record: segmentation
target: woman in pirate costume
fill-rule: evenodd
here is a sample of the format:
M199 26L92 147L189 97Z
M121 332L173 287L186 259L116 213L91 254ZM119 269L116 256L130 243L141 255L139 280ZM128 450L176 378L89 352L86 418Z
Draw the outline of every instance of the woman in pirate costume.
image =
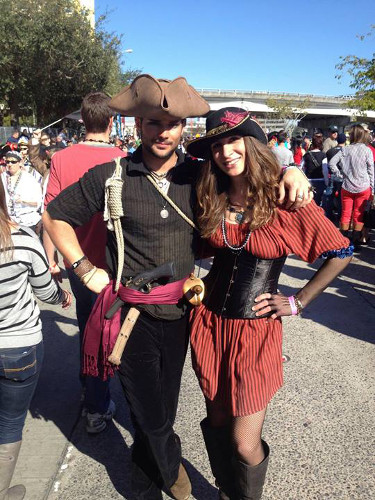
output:
M247 112L238 108L225 108L212 113L207 120L207 135L191 142L187 149L192 156L206 159L197 185L198 203L198 220L202 236L206 238L215 251L214 263L205 281L206 295L202 305L193 310L191 318L191 338L193 365L206 400L207 418L201 423L213 473L220 489L220 499L260 499L268 465L269 447L261 438L262 428L268 403L282 384L282 316L298 315L349 263L352 250L348 242L324 215L314 202L297 211L287 211L276 204L280 169L276 159L267 146L267 138L258 123L250 118ZM289 254L295 254L310 263L323 254L328 258L307 285L289 298L277 292L277 282L285 260ZM297 198L303 198L303 193L297 193Z

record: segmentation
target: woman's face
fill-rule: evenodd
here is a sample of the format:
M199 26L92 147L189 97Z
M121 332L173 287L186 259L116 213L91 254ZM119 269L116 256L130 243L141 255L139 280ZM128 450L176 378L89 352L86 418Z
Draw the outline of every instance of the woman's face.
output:
M230 137L225 137L214 142L211 146L211 151L213 159L217 166L226 174L231 177L242 175L245 170L245 165L246 153L244 140L242 136L228 136Z
M10 158L6 158L6 169L9 175L13 176L14 175L20 170L21 166L21 161L13 157L8 157Z

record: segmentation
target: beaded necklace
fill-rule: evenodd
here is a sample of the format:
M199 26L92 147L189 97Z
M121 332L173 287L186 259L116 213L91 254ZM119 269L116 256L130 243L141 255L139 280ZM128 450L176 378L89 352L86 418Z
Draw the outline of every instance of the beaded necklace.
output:
M9 211L9 215L14 217L15 215L16 217L15 205L16 201L15 200L15 195L17 187L21 179L22 174L22 170L20 170L18 176L14 185L12 185L11 178L10 174L7 178L7 189L9 196Z
M242 250L247 244L250 238L251 234L251 230L249 228L249 231L244 240L242 244L237 246L232 246L228 241L226 232L225 221L225 215L223 215L222 220L221 228L222 230L223 238L225 245L233 251L236 252L241 252Z
M106 144L111 145L111 143L112 142L98 139L84 139L83 143L84 142L93 142Z

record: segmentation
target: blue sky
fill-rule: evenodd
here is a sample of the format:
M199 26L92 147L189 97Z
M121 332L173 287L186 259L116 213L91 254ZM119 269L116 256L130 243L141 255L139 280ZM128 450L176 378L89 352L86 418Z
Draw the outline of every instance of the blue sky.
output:
M138 68L159 78L173 78L184 75L195 88L210 88L307 93L326 95L345 95L354 93L349 86L350 80L347 76L339 82L335 77L340 56L351 54L370 58L375 50L375 30L373 36L361 41L356 36L370 32L371 24L375 24L375 0L307 0L303 1L249 0L95 0L96 15L109 11L106 29L123 35L123 49L133 48L133 53L124 55L123 62L126 67Z

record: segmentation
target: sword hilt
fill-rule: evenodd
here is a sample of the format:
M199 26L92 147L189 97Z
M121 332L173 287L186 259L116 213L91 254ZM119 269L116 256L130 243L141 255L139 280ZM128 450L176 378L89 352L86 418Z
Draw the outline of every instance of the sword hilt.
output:
M128 340L140 313L140 311L134 307L131 307L128 312L124 321L122 325L118 336L112 352L108 358L108 361L118 366L121 362L121 358Z

